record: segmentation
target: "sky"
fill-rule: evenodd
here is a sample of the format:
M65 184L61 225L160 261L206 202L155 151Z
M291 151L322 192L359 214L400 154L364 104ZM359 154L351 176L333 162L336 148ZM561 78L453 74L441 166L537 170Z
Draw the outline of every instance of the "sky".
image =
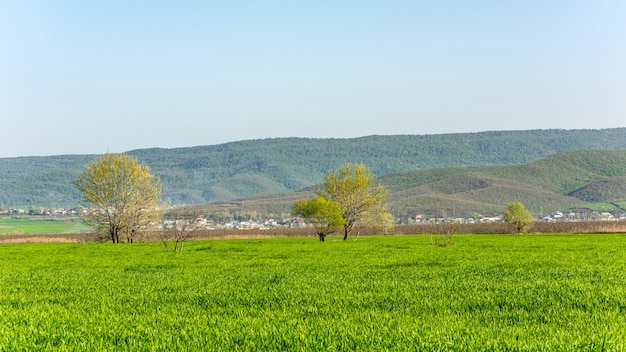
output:
M0 157L76 154L99 154L155 147L168 148L218 144L242 140L284 137L347 138L371 135L432 134L506 130L553 129L593 129L626 127L626 2L621 0L437 1L339 1L235 1L132 1L0 0Z

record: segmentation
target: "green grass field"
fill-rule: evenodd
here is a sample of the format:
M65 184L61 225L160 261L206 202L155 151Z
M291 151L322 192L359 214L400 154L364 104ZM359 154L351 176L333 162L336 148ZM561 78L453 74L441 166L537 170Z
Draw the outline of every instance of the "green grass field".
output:
M350 350L372 351L437 350L626 350L626 235L456 235L450 248L431 247L428 236L391 236L361 237L356 241L337 241L335 236L323 244L315 238L285 239L193 241L183 253L165 252L161 243L110 244L106 243L69 244L63 243L0 245L0 350L46 350L99 351L103 350L164 351L214 350L233 351L281 350L293 351Z
M0 217L0 234L45 234L68 233L77 233L87 231L86 226L80 221L76 219L66 220L58 220L52 219L48 220L34 219L26 217L17 218L11 217Z

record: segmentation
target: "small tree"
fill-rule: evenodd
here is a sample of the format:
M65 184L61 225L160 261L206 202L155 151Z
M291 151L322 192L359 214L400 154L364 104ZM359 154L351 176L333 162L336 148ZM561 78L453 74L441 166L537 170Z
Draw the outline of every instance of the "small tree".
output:
M526 210L523 204L516 202L507 204L507 209L504 214L504 221L510 225L516 230L518 234L527 232L533 224L534 220L532 214Z
M166 236L164 240L166 251L168 247L167 244L168 239L174 241L174 252L183 251L184 249L184 242L203 227L202 226L200 221L202 218L202 211L198 208L194 208L192 209L187 208L183 209L175 209L170 211L168 217L172 224L166 229Z
M386 204L382 204L378 207L376 207L364 213L362 219L358 221L354 228L356 229L358 238L361 228L368 228L373 230L378 233L387 234L393 230L395 224L395 220L393 216L387 209Z
M123 154L107 154L95 159L85 166L85 170L73 181L74 185L81 192L85 207L88 207L83 216L86 222L100 231L107 231L113 243L120 243L120 234L125 234L130 243L139 231L156 225L162 219L161 197L161 182L151 174L148 166L139 164L136 158Z
M436 225L439 233L431 233L430 236L431 245L436 246L442 247L446 247L450 245L452 238L454 233L458 232L460 225L452 223L450 224L440 224Z
M343 239L347 240L357 222L377 218L375 212L383 210L384 208L383 204L387 197L387 193L384 188L376 183L376 178L366 166L362 164L346 164L336 171L329 171L324 181L324 188L318 191L317 194L327 199L338 203L345 221L344 228L344 235Z
M313 225L315 229L320 241L325 241L325 237L332 233L345 224L345 220L343 219L341 209L337 203L318 195L311 200L297 200L294 204L292 212L292 216L299 216L307 220Z

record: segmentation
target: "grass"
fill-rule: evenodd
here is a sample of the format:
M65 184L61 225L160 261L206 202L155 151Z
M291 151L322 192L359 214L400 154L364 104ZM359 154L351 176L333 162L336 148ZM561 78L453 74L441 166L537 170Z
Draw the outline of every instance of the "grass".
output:
M431 247L428 236L400 236L360 237L358 241L318 241L314 238L246 240L192 241L184 253L165 252L161 243L142 243L114 245L106 243L0 245L0 350L126 350L143 351L198 350L335 350L626 350L626 235L456 235L450 248Z
M39 234L72 233L86 232L86 226L81 222L77 220L65 220L49 219L47 220L35 219L24 217L0 217L0 234Z

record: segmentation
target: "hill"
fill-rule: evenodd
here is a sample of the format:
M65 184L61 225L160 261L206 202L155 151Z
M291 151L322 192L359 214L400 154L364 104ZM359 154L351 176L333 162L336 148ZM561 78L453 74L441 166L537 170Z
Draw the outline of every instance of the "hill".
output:
M327 171L347 162L364 162L378 175L415 170L427 170L437 168L521 164L541 159L555 153L578 150L626 150L626 128L596 130L552 130L508 131L431 135L374 136L348 139L326 139L286 138L243 141L210 146L166 149L158 148L136 150L128 152L150 166L152 170L164 183L163 197L175 204L199 204L245 198L261 194L289 192L320 183ZM42 207L75 206L79 201L79 196L72 185L72 180L95 155L66 155L45 157L0 158L0 207ZM440 177L439 173L460 173L452 168L428 172L424 177ZM579 188L585 185L579 182Z
M596 203L601 202L617 202L626 200L626 177L623 176L619 177L612 177L593 182L568 194L571 196L588 202L592 202Z
M612 203L615 207L623 205L626 200L626 151L580 151L559 153L537 161L519 165L442 168L425 170L416 170L383 175L378 179L390 192L389 204L392 212L398 219L420 214L431 216L463 217L500 214L509 202L521 202L536 215L543 215L554 211L585 207L595 209L591 203ZM207 211L216 214L227 212L243 215L260 213L264 211L287 214L295 199L312 197L310 188L299 191L276 194L268 194L225 203L220 202L208 205Z
M467 216L473 213L492 214L501 213L507 203L515 201L524 203L534 214L541 215L557 210L564 210L579 207L589 202L613 202L626 199L624 191L620 194L613 192L626 175L626 151L578 151L555 154L541 160L521 165L474 167L410 172L386 175L380 180L392 190L391 202L395 213L407 215L415 212ZM584 197L591 189L595 189L594 198ZM601 191L607 184L615 187ZM439 178L432 178L435 173L441 174Z

